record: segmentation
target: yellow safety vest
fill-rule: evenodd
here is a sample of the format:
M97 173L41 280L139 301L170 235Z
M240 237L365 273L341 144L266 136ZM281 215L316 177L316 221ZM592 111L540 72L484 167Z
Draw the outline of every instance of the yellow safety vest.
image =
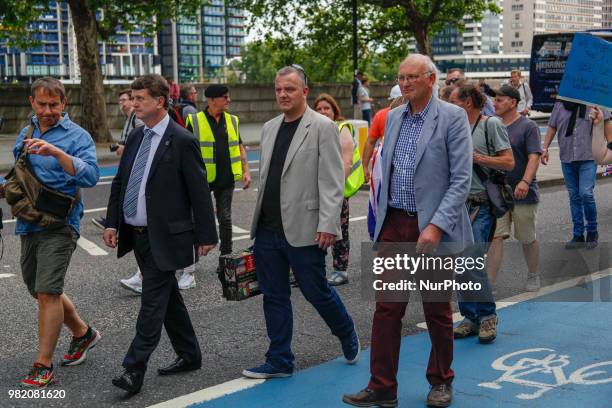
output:
M338 124L339 132L346 126L352 135L354 146L352 164L349 174L345 181L344 196L345 198L349 198L357 192L365 182L365 176L359 151L359 145L355 142L354 127L347 121L343 121Z
M199 139L201 152L206 168L207 176L207 180L209 184L215 181L216 176L215 138L206 116L204 112L200 111L195 115L189 114L186 121L186 126L191 124L195 136ZM239 140L238 136L239 132L239 121L237 116L224 112L224 116L228 136L229 154L234 181L238 181L242 179L242 166L240 154Z

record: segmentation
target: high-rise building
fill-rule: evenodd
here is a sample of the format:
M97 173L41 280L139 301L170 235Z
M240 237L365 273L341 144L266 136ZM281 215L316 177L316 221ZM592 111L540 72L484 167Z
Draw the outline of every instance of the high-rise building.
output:
M612 0L604 0L602 11L602 28L612 28Z
M158 36L162 68L162 75L171 78L176 78L181 82L189 82L198 80L203 76L202 47L201 22L200 15L190 19L185 17L179 19L176 23L167 21Z
M50 75L69 81L78 81L80 77L76 39L69 9L65 1L50 1L49 11L41 11L41 17L35 22L30 24L29 29L34 31L33 38L41 44L24 50L9 46L7 41L0 42L0 80L9 81L32 81L33 78ZM154 57L157 53L157 39L144 37L138 28L130 32L118 31L109 42L99 42L101 70L105 80L128 80L145 73L158 72L159 68ZM100 13L97 18L104 18Z
M69 76L71 55L69 44L70 27L68 7L66 3L58 2L49 6L49 10L44 12L41 8L41 16L37 21L29 25L29 29L34 31L33 38L41 44L24 50L8 46L8 41L0 39L0 75L4 81L10 81L21 78L50 75L64 77Z
M533 35L538 33L580 31L612 26L612 0L498 0L498 4L504 11L498 16L486 12L481 22L473 22L470 16L464 16L465 31L461 32L453 28L446 29L434 38L432 46L436 61L441 70L457 66L471 72L487 72L493 75L505 75L513 68L528 70Z
M504 0L503 7L504 28L503 47L505 53L530 53L533 35L539 33L571 32L602 28L602 24L605 20L603 16L603 6L610 0Z
M226 6L224 0L211 0L207 6L202 7L200 14L187 22L183 19L175 24L168 21L159 37L162 60L162 69L163 75L172 77L181 82L195 81L206 78L223 77L225 65L229 59L239 56L241 47L244 43L245 34L245 12L237 8Z

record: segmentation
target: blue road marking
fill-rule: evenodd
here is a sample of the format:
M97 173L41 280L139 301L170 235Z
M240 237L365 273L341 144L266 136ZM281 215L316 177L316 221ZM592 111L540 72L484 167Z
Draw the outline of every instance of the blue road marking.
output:
M600 408L609 407L612 394L612 304L603 302L549 302L533 300L508 307L499 311L500 324L496 343L481 346L474 337L456 341L453 368L455 372L453 408L492 407L545 407L564 408L587 407ZM252 388L192 406L209 408L226 407L348 407L340 401L343 393L357 392L368 384L370 351L366 349L357 365L349 366L339 359L295 373L291 378L269 380ZM403 337L398 377L400 407L424 407L429 387L425 375L430 346L428 334ZM607 276L596 281L596 287L610 292L611 277ZM556 293L558 299L573 299L577 289L570 288ZM592 283L586 283L582 289L588 291L592 290Z
M116 166L105 166L99 168L100 177L108 177L113 176L117 173L118 167Z

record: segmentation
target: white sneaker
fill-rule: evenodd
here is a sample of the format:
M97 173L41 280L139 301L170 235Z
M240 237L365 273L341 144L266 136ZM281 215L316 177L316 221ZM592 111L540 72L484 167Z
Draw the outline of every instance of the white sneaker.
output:
M540 277L539 274L533 273L534 274L529 273L528 276L526 285L525 290L531 292L538 292L541 287Z
M194 288L196 285L194 274L184 271L183 272L180 277L178 282L178 286L180 290L186 290L192 288Z
M138 269L136 273L131 277L127 279L124 279L120 280L121 285L125 288L138 294L142 294L142 278L140 270Z

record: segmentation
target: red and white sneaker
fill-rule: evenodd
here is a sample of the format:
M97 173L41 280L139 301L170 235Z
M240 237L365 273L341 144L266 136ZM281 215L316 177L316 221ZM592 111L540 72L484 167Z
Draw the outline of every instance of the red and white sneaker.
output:
M95 347L95 346L101 337L99 332L95 329L90 327L90 334L79 338L73 337L67 354L65 354L61 362L61 366L73 366L78 365L85 361L88 351Z
M20 385L23 387L34 388L40 388L45 387L55 382L56 382L55 371L53 365L51 367L47 367L39 363L34 363L33 367L25 378L20 381Z

